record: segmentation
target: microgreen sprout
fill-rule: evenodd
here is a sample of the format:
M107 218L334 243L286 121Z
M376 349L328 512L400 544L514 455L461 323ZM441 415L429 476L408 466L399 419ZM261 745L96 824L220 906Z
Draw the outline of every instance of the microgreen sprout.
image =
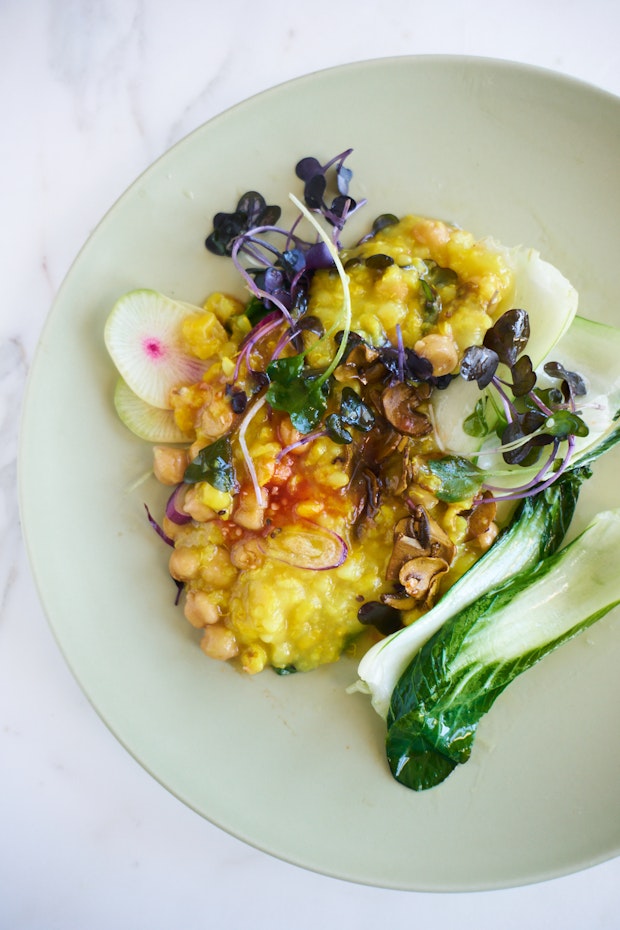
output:
M499 499L514 500L545 489L563 473L569 465L574 451L576 437L588 436L588 427L579 415L576 398L586 393L586 385L578 373L568 371L558 362L547 362L543 368L548 377L560 381L560 387L543 390L537 389L537 378L528 355L521 354L526 347L530 333L529 316L523 309L512 309L503 314L485 334L482 346L470 346L464 354L459 375L468 381L475 381L482 391L492 386L499 400L503 416L498 430L502 446L485 452L499 452L507 464L528 467L538 463L544 446L551 447L543 465L531 480L509 491L485 481L482 470L474 477L469 475L469 480L479 480L480 487L493 491ZM464 424L465 431L473 435L484 435L487 431L485 403L481 399ZM442 468L432 470L441 477L453 479L452 473L440 475ZM499 377L498 372L508 371L506 377ZM561 455L560 448L565 441L566 447Z

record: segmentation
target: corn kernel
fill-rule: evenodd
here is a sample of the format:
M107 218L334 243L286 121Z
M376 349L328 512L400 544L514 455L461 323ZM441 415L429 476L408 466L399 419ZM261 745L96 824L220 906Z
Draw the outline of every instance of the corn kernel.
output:
M206 507L210 508L218 514L228 517L232 511L233 501L233 497L230 492L217 489L207 482L200 482L195 485L195 498Z
M221 292L215 292L208 296L203 305L204 309L213 313L221 323L226 323L231 316L243 313L244 309L243 303L236 298Z
M182 335L190 350L197 357L204 360L216 355L228 338L226 331L213 312L207 310L187 317L182 324Z

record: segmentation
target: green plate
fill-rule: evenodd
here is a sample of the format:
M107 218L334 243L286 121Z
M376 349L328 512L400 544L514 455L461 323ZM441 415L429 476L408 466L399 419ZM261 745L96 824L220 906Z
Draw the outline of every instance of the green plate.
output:
M144 768L191 808L237 837L277 857L335 877L392 888L445 891L482 889L527 883L583 868L619 853L620 744L616 737L620 687L617 613L539 664L504 693L481 726L471 762L433 791L415 794L393 782L384 760L383 725L364 696L344 690L357 676L349 661L305 675L245 677L201 654L195 633L174 605L174 588L167 574L167 553L146 523L143 503L156 509L164 496L152 479L135 486L150 466L150 450L120 425L111 404L115 375L102 342L103 323L117 296L132 288L151 287L183 300L200 301L213 289L240 289L229 263L208 254L203 245L214 212L232 208L245 189L258 188L270 202L286 203L288 191L301 192L293 165L305 154L325 159L351 146L355 191L368 198L368 206L352 220L361 233L377 214L415 212L450 219L482 236L534 246L568 276L580 292L582 314L618 324L616 269L620 227L620 100L596 89L546 71L483 59L421 57L370 61L313 74L248 100L201 127L163 156L120 198L85 245L63 284L40 341L25 404L20 457L21 509L30 558L43 605L68 664L104 721ZM581 501L575 529L602 507L619 505L617 454L601 462Z

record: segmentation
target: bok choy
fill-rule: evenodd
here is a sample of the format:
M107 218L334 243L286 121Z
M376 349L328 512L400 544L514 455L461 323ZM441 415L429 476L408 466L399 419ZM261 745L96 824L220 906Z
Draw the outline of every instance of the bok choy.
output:
M588 426L587 436L576 439L570 468L544 490L523 499L509 524L493 545L443 596L427 614L373 646L361 660L358 670L358 681L351 689L369 693L375 710L382 716L386 716L391 695L399 677L417 652L452 614L474 601L485 592L533 566L541 559L550 555L561 543L573 516L580 485L589 475L589 465L620 441L620 379L617 374L616 360L620 354L620 329L577 317L554 351L563 368L578 369L587 387L581 413ZM485 455L479 439L478 452L473 455L481 469L494 466L493 458ZM516 466L504 476L518 473ZM451 404L463 385L458 385Z
M617 569L617 554L620 543L620 509L599 513L586 530L568 545L489 592L454 615L424 646L401 676L393 694L388 715L387 752L391 772L401 784L418 791L441 783L456 767L469 759L479 722L508 684L561 644L580 633L620 603L620 575Z
M588 469L580 468L569 472L540 494L523 499L509 526L492 546L444 595L432 609L412 624L399 630L373 646L362 659L358 668L359 681L355 689L369 693L374 708L383 718L387 715L390 699L397 682L412 658L429 638L458 610L474 601L491 588L496 587L518 573L534 566L543 558L552 554L561 544L574 514L581 484L590 474Z

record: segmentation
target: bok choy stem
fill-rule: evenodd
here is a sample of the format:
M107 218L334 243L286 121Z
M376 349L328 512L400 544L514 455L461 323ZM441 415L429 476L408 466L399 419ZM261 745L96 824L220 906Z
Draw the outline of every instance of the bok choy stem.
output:
M620 509L599 513L586 530L570 544L496 588L453 616L416 656L400 678L393 695L388 716L387 755L393 776L408 788L423 790L441 783L456 767L469 759L478 725L499 695L517 676L562 644L584 630L620 603L620 575L617 570L617 554L620 543Z

